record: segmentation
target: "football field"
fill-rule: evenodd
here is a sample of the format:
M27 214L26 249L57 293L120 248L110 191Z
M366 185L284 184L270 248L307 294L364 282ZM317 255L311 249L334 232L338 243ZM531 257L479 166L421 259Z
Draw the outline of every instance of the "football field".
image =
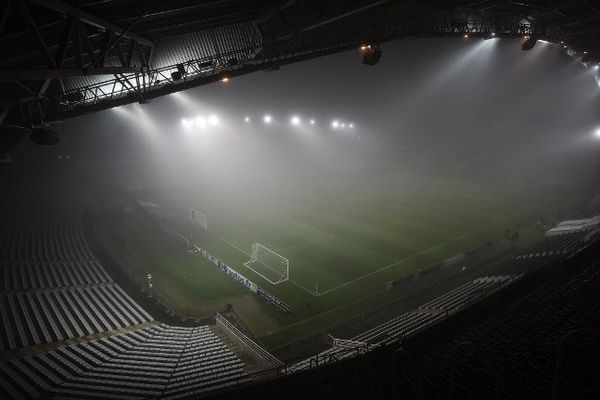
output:
M310 188L301 186L265 192L265 186L254 190L235 184L190 187L153 193L148 196L168 209L181 224L183 234L258 285L292 306L293 311L289 316L261 300L209 263L196 256L191 256L178 246L174 238L143 219L131 217L118 222L112 236L121 237L126 245L114 242L114 253L120 255L139 274L149 272L161 278L155 280L155 290L172 304L184 306L188 313L209 309L218 310L231 302L254 334L275 346L313 333L324 325L351 317L353 305L392 295L387 289L388 282L420 271L483 245L489 257L526 244L543 236L543 231L530 229L534 234L513 243L504 238L506 230L522 230L542 217L550 221L572 201L567 191L546 187L528 191L479 185L471 182L414 180L395 185L389 183L348 187ZM275 254L264 263L251 261L252 246L257 243ZM193 226L189 219L190 207L207 215L208 230ZM280 283L272 284L279 281L289 262L289 276Z
M286 201L269 199L248 201L252 196L214 190L190 195L194 200L193 205L209 216L208 232L198 230L194 239L218 257L293 305L304 304L309 298L318 298L329 306L384 288L387 282L443 261L487 242L501 239L506 229L516 229L517 224L535 217L539 210L539 195L519 194L508 189L498 190L469 183L447 182L405 182L399 187L376 191L364 190L332 196L321 196L316 200L300 196L287 196ZM282 272L276 267L254 263L246 264L250 259L251 248L254 243L259 243L289 261L289 280L273 285ZM548 207L560 207L557 199L545 201Z

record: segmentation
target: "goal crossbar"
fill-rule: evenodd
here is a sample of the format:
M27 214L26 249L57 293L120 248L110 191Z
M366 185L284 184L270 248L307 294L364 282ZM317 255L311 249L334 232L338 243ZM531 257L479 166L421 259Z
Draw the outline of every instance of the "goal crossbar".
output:
M196 210L192 208L190 208L190 221L202 227L203 229L208 230L208 226L207 215Z
M288 280L289 278L289 260L272 250L258 243L254 243L251 247L250 259L243 264L245 266L270 283L275 285Z

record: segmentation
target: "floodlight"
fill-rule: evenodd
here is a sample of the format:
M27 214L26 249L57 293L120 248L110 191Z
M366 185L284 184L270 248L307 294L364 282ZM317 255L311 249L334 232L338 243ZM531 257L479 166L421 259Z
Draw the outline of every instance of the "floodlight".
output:
M185 74L186 73L184 65L180 63L176 65L177 71L172 72L171 75L172 79L175 81L181 80L182 78Z
M200 116L195 118L195 124L199 127L203 129L206 128L207 122L206 123L206 118L202 116Z
M291 124L294 125L299 125L300 123L301 122L299 117L297 116L293 116L290 120Z
M600 138L600 128L597 128L595 132L595 136L598 138Z
M495 32L491 32L487 34L484 37L485 41L486 40L492 39L496 37L496 33Z
M229 77L225 76L221 78L221 82L226 83L229 81Z
M182 74L178 71L174 71L171 73L171 77L173 81L178 81L182 79Z
M338 128L340 124L339 121L335 120L333 121L332 121L331 125L332 127L337 129Z
M263 121L267 124L270 124L272 122L272 118L271 115L266 115L263 117Z
M372 66L376 64L380 61L382 54L382 52L379 46L380 45L369 45L364 51L362 63L366 65Z
M345 123L341 123L341 127L344 128L346 127L346 124Z
M313 119L311 119L310 122L311 125L314 125L315 124L315 120ZM597 69L597 66L596 67Z
M244 119L245 122L250 122L250 117L246 116Z
M464 34L463 37L465 38L469 38L469 35L468 34Z
M214 126L218 125L219 124L219 120L217 116L213 115L211 115L208 119L208 121L209 125Z
M354 124L352 123L350 123L349 126L349 128L354 128Z
M69 103L74 103L79 102L84 100L84 95L82 92L78 91L72 91L64 94L63 97L64 100Z
M532 49L535 45L537 41L538 40L534 37L532 36L530 37L528 36L527 35L525 43L524 41L522 45L522 50L527 51Z

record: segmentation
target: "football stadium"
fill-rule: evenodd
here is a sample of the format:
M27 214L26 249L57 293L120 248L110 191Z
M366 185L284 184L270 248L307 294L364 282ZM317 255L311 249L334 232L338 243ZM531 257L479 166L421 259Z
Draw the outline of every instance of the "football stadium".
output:
M0 270L0 398L5 399L192 399L200 398L431 399L588 399L600 398L600 268L600 7L589 1L506 1L234 0L7 0L0 6Z

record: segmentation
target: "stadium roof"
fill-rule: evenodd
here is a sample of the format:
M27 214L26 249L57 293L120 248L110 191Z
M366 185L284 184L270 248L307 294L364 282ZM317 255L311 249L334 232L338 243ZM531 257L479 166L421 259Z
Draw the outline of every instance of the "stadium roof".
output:
M0 122L25 126L39 125L45 121L57 120L134 102L145 102L155 97L258 70L276 69L281 65L346 50L365 42L376 43L407 36L426 37L460 36L468 32L471 36L522 37L526 35L558 43L563 42L570 54L587 62L598 62L600 53L600 8L591 1L515 1L377 0L112 0L4 0L0 8Z

